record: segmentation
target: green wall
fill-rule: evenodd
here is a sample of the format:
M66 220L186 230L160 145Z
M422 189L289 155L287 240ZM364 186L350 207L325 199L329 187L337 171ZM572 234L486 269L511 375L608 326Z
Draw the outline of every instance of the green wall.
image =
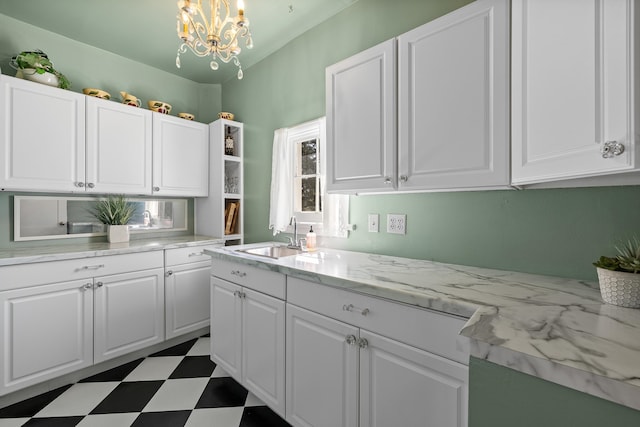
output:
M348 239L335 239L328 244L339 248L511 270L595 280L595 270L590 263L602 254L612 253L614 244L634 232L640 234L637 216L640 211L640 186L578 189L405 194L351 197L351 222L358 226ZM268 224L271 149L274 130L325 115L325 96L324 69L329 65L435 18L469 2L465 0L450 1L422 0L391 2L380 0L360 0L339 14L299 37L274 54L247 70L243 81L231 80L223 84L223 110L235 113L237 120L245 122L245 229L247 242L273 240ZM407 236L366 232L367 213L380 213L381 230L386 228L386 213L407 213Z
M604 426L627 427L636 427L640 425L640 412L603 399L581 393L571 389L479 359L472 358L470 365L470 382L469 427L600 427Z
M120 101L120 91L130 92L142 100L145 108L147 100L162 100L171 104L173 113L185 111L195 113L197 121L208 123L217 119L217 114L221 109L221 85L200 84L128 59L104 50L90 46L0 14L0 66L3 74L14 76L16 71L8 66L11 57L22 51L37 49L44 51L54 63L57 69L70 79L73 91L80 92L87 87L100 88L110 93L113 99ZM173 51L169 60L174 60ZM113 30L117 29L116 23Z

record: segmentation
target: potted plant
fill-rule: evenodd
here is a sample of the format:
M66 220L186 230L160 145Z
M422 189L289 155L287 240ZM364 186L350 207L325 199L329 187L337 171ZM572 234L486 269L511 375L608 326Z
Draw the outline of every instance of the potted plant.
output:
M615 257L601 256L599 260L593 263L597 268L598 275L601 293L603 300L608 303L620 306L634 308L640 308L640 241L635 237L623 246L615 248L619 254Z
M39 50L33 51L24 51L12 58L10 64L14 69L18 70L17 77L22 77L34 81L52 86L56 86L65 89L70 88L70 82L65 76L54 68L53 64L45 53Z
M107 225L107 240L112 243L129 242L129 227L126 225L131 218L135 211L135 207L132 203L127 201L123 195L111 195L106 198L98 201L95 208L94 215L100 222Z

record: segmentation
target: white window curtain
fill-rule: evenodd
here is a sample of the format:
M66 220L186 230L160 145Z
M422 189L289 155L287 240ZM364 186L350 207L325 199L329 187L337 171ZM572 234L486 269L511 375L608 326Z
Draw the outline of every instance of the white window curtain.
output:
M325 117L290 128L279 129L274 132L274 136L272 160L272 172L269 227L273 232L274 236L280 232L290 231L289 222L294 212L293 206L294 144L290 136L302 133L308 133L309 129L315 129L320 145L321 190L323 198L322 224L312 224L318 235L334 237L348 237L349 223L349 195L327 194L325 186L326 178L326 138Z

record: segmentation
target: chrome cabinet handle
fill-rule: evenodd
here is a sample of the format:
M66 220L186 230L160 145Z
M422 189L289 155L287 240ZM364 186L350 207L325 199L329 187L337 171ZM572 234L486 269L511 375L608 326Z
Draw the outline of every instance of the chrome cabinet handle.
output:
M76 185L77 187L81 187L81 188L85 186L85 183L83 182L77 182Z
M236 276L241 277L241 278L246 276L246 273L238 270L232 270L231 273L231 275L235 275Z
M83 266L78 270L97 270L101 268L104 268L105 266L104 264L100 264L98 265L89 265Z
M367 316L370 312L371 311L367 308L362 309L354 306L353 304L346 304L342 306L343 311L354 312L358 312L363 316Z
M352 334L345 336L345 342L349 345L356 345L357 341L358 341L356 337Z
M103 282L98 282L97 281L96 286L99 288L103 287L104 283L103 285Z
M368 342L369 341L364 338L360 338L357 340L357 344L359 348L363 349L367 348L369 344Z
M406 183L408 180L408 176L404 175L401 175L400 178L400 182L402 183Z
M174 274L172 270L170 270L165 273L165 277L168 277Z
M246 294L244 292L240 291L234 291L233 294L234 296L242 299L246 299Z
M204 255L204 252L202 251L198 252L191 253L187 256L189 257L196 256L200 256Z
M615 141L608 141L603 143L600 151L603 158L610 158L621 155L625 151L625 147L622 143Z
M92 289L93 286L92 283L88 283L80 287L80 290L84 291Z
M392 183L392 179L389 177L385 177L384 180L384 184L388 185Z
M95 187L94 183L87 183L87 187L89 188L93 188Z
M160 188L156 186L154 188L153 186L153 191L155 192L159 192L160 190Z

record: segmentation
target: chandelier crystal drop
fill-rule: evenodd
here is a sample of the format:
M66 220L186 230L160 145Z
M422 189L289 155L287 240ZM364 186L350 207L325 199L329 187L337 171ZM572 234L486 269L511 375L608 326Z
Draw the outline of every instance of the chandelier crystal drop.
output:
M224 63L233 62L238 68L237 78L242 80L243 74L238 56L241 51L239 42L243 41L245 46L250 49L254 46L249 28L249 21L244 14L244 0L238 0L237 7L237 15L233 16L229 0L209 0L209 19L205 13L203 5L207 0L179 0L177 4L179 9L177 17L177 33L182 42L177 51L176 62L176 67L181 68L180 55L187 51L187 47L198 57L211 56L210 68L215 71L219 68L218 59Z

